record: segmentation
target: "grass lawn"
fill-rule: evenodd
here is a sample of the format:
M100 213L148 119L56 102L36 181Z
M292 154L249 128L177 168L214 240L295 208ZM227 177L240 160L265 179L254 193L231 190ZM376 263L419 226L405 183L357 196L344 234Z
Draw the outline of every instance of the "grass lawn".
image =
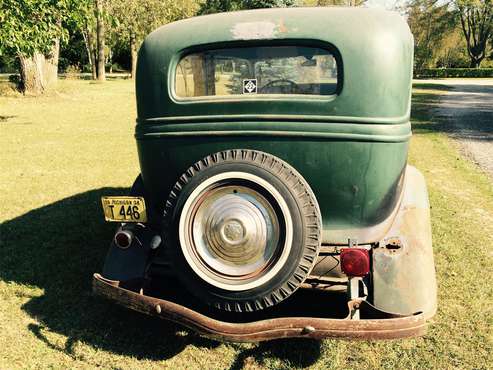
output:
M421 338L393 341L367 342L286 340L255 344L224 344L202 338L173 324L138 314L91 297L91 274L101 269L107 246L113 232L113 225L104 223L99 201L100 195L124 193L139 171L133 132L135 106L132 81L110 81L103 84L94 84L87 81L61 81L59 91L40 98L0 97L0 144L2 148L0 190L2 200L0 246L0 369L27 368L187 368L284 368L301 367L347 369L401 368L490 369L493 356L493 251L493 188L491 182L472 164L461 157L454 143L440 131L441 124L431 109L438 101L443 89L422 85L415 91L413 116L414 130L409 160L423 172L428 183L432 208L433 235L439 288L439 309L427 335Z

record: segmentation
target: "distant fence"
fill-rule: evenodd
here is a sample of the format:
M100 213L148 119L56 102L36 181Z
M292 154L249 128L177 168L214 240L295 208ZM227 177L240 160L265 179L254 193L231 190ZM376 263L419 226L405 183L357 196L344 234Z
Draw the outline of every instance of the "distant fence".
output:
M451 77L478 78L493 77L493 68L427 68L429 69L424 69L414 72L414 78L442 78Z

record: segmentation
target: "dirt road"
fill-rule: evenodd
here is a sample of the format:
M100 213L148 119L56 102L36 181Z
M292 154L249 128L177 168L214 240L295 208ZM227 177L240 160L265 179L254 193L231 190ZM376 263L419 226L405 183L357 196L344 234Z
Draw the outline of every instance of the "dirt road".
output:
M440 104L437 108L437 118L442 119L447 133L459 142L465 154L475 162L493 178L493 79L451 79L447 80L419 80L419 83L436 84L449 86L452 89L446 94L441 96Z

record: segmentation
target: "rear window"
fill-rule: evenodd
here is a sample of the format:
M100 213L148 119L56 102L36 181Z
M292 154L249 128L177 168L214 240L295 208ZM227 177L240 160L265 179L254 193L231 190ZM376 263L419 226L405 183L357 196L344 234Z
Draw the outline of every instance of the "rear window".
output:
M331 52L325 49L309 47L279 46L275 47L248 47L211 50L190 54L181 59L177 66L175 74L175 95L181 98L242 95L275 94L313 95L324 96L335 94L337 87L337 66L335 57Z

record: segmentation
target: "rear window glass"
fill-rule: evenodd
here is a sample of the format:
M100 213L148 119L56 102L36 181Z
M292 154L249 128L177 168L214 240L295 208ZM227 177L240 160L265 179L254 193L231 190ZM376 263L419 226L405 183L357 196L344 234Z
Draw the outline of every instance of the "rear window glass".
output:
M175 94L180 98L195 97L270 94L335 95L337 87L337 70L336 59L330 51L321 48L305 47L279 46L277 47L250 47L209 50L187 55L178 63L175 74Z

